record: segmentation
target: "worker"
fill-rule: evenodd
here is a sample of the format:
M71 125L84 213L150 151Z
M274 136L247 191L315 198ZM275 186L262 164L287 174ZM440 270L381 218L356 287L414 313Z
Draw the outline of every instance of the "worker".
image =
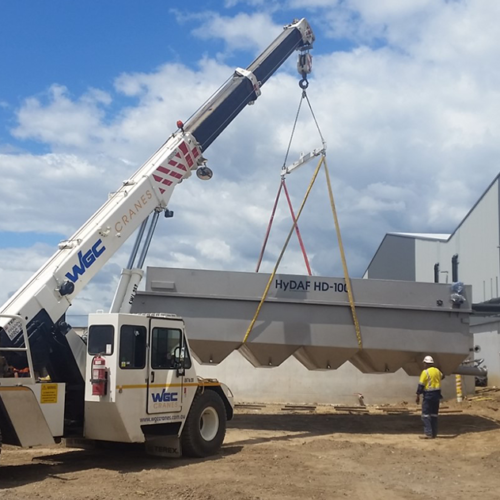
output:
M434 360L432 356L426 355L423 361L424 365L424 369L421 374L416 394L416 403L420 404L420 397L423 393L422 408L422 417L424 428L424 439L431 439L437 437L438 423L438 416L440 401L442 399L441 390L441 382L444 378L443 373L438 368L434 366Z
M0 378L11 377L13 376L13 372L6 359L4 356L0 355Z

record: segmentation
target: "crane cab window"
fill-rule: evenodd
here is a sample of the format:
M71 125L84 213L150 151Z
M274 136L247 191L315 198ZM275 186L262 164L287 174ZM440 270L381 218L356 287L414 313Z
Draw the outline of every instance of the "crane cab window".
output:
M114 327L111 325L93 325L89 327L88 342L88 354L93 355L102 354L109 355L113 354L114 348Z
M125 369L141 369L145 367L146 359L146 328L142 326L128 325L122 325L120 332L120 368Z
M181 348L185 348L185 343L183 340L182 331L178 329L160 328L153 328L152 335L151 364L153 369L175 369L178 367L175 359L175 354L180 352ZM187 368L191 366L190 359L186 358L184 366ZM187 351L185 356L188 356Z

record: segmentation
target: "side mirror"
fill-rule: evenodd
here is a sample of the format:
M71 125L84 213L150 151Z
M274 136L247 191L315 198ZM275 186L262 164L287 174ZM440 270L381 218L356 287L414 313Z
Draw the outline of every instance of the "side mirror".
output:
M174 349L173 353L177 371L177 376L183 376L185 372L185 366L186 352L185 347L181 347L179 346Z
M185 347L182 347L182 348L179 346L174 349L173 354L174 358L176 362L182 362L185 360L186 354Z

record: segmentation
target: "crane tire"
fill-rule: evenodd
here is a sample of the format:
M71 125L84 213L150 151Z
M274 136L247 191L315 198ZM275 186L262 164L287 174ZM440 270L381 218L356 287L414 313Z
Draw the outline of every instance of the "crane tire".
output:
M200 458L216 454L220 450L225 436L227 419L225 406L219 394L212 390L207 390L196 395L189 412L182 432L181 439L183 454L187 456Z

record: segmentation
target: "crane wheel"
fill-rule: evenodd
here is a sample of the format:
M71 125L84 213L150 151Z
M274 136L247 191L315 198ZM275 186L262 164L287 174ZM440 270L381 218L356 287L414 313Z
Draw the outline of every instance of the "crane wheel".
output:
M184 455L192 457L206 457L215 454L220 450L225 436L226 428L226 412L224 404L220 396L214 390L207 390L195 396L186 421L181 437L182 449Z

